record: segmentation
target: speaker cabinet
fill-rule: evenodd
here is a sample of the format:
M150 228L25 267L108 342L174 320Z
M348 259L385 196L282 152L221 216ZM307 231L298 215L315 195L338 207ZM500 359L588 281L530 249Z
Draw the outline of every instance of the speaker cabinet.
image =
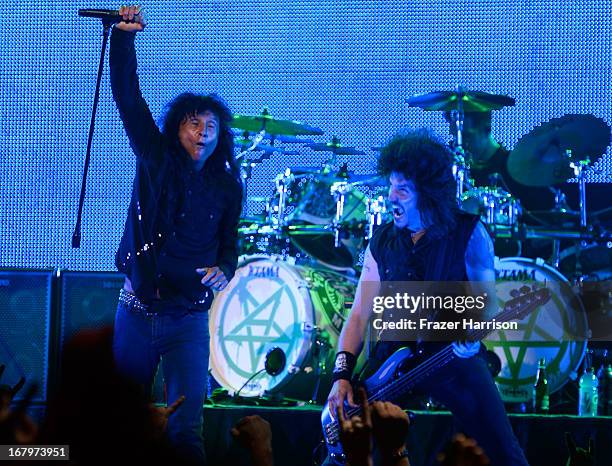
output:
M23 375L27 380L27 384L36 383L39 389L32 401L46 401L49 364L49 344L51 319L53 271L30 271L0 270L0 364L7 366L0 380L0 384L15 385ZM20 400L26 390L22 389L16 396L16 400Z

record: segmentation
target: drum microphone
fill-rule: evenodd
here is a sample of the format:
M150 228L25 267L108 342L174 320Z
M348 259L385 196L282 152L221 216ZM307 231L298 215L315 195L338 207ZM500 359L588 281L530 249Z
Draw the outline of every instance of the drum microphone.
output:
M78 9L78 15L82 17L98 18L104 21L109 24L112 24L124 21L122 15L120 15L118 10L102 9ZM128 19L126 22L130 22Z

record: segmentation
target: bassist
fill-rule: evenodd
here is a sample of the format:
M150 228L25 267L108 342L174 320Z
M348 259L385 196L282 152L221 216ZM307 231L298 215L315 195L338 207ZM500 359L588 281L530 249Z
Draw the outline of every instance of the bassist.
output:
M378 162L378 169L381 175L388 177L390 184L388 199L393 211L393 221L378 229L365 253L364 263L351 313L341 333L334 371L334 383L328 398L329 412L336 413L336 407L346 402L351 408L356 406L352 387L350 382L356 359L363 347L364 337L372 312L374 298L379 294L385 281L466 281L495 284L493 244L487 230L477 217L460 211L455 198L456 187L452 172L452 156L447 147L427 130L417 130L396 136L382 149ZM527 461L513 433L500 396L484 360L479 356L480 342L462 343L454 342L453 350L457 358L427 379L418 389L442 403L452 411L461 431L476 439L495 465L527 465ZM377 359L388 357L400 346L389 342L379 342L374 353ZM495 310L486 309L491 317Z

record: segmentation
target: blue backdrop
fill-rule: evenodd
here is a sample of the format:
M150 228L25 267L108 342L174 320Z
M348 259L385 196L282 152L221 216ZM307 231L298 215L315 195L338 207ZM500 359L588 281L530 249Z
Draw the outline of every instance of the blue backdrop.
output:
M146 3L148 27L137 39L141 88L156 118L165 103L184 90L221 93L236 113L256 114L266 105L275 117L300 120L325 130L318 142L336 135L345 143L367 151L367 157L341 157L357 174L373 170L375 152L370 151L402 127L428 125L444 136L448 132L441 115L406 107L405 98L411 94L451 88L460 83L468 88L510 94L518 100L516 106L495 113L493 135L510 148L537 123L568 113L591 113L612 122L612 66L612 8L609 0L576 1L540 0L513 2L489 0L419 0L337 1L217 0L172 2L153 0ZM118 7L107 3L64 0L11 2L0 8L0 266L111 270L124 222L135 164L110 93L107 61L105 67L84 211L82 248L74 250L70 247L78 200L102 30L97 21L76 17L78 7ZM319 164L326 156L298 146L299 156L275 155L254 168L249 194L257 196L271 193L271 179L286 166ZM257 212L263 203L248 202L247 212ZM599 167L610 172L610 153ZM604 174L591 177L591 181L604 181Z

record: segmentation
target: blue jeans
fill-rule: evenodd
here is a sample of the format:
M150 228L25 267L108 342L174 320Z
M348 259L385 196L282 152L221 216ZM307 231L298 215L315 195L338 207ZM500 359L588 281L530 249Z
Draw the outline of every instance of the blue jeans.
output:
M150 316L127 309L126 305L120 302L116 313L113 348L117 369L145 387L145 393L150 394L152 383L161 359L167 392L168 402L172 403L182 395L186 397L185 401L169 419L167 432L169 440L181 455L202 465L205 461L202 430L203 426L203 405L206 396L208 372L209 346L208 313L191 311L178 307L163 309L163 313Z

